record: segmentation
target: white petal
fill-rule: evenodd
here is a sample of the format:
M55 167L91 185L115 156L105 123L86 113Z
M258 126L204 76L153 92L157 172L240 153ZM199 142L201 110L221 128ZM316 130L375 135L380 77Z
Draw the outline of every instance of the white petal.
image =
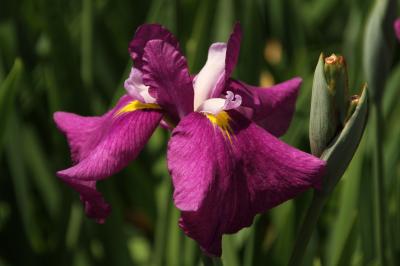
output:
M196 111L201 112L211 113L215 115L219 113L219 112L223 110L227 110L236 109L240 107L242 102L242 98L240 95L236 94L236 95L231 91L227 91L227 94L225 99L219 98L213 98L205 100L196 110Z
M201 105L200 105L196 111L201 112L214 114L215 115L222 111L225 105L226 99L218 98L213 98L205 100Z
M155 103L156 99L151 96L148 91L149 87L143 84L142 75L141 71L132 67L129 77L126 81L125 80L124 86L128 94L135 99L145 103Z
M146 90L142 90L140 93L140 94L143 98L144 99L144 103L156 103L156 99L151 96L148 91L148 86L146 86L147 88Z
M206 63L196 77L194 81L194 107L195 111L205 101L210 97L213 90L216 86L221 78L223 78L225 70L225 64L226 50L227 46L226 43L214 43L209 48L207 61Z

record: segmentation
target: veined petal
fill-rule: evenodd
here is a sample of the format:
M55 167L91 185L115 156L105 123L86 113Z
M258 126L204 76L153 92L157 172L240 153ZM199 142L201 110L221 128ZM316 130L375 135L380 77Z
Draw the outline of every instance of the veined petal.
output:
M240 23L237 22L234 27L233 32L232 32L228 41L227 47L226 66L226 72L227 80L231 75L235 66L236 66L238 60L240 49L240 45L242 34Z
M297 96L302 82L301 78L297 77L275 85L269 88L263 88L252 86L236 80L231 79L227 89L242 96L242 106L252 108L253 112L251 119L259 125L278 137L284 134L288 129L294 113Z
M156 98L158 104L163 107L175 121L193 111L193 91L192 80L189 73L186 60L179 50L172 46L168 43L161 40L152 40L147 43L143 57L144 62L143 69L143 80L146 85L150 87L150 95Z
M140 104L136 106L137 101L130 101L119 108L115 108L110 112L101 117L82 117L72 114L60 112L55 113L54 118L58 126L67 136L76 164L70 168L57 172L59 176L71 178L78 178L84 180L98 180L109 176L119 171L135 158L148 140L162 118L162 113L152 105Z
M87 157L99 143L103 135L102 128L106 126L110 122L113 115L119 110L135 99L127 95L123 95L114 108L102 116L97 116L87 117L65 112L56 112L53 117L56 124L60 131L66 135L71 152L72 162L77 163Z
M284 143L235 111L231 111L228 116L230 138L225 137L225 131L218 127L216 122L200 113L193 113L184 118L175 129L168 146L168 167L173 179L175 204L182 211L180 225L187 235L195 239L206 253L211 255L220 256L222 234L233 233L251 224L255 215L296 196L311 187L319 187L326 163L313 156L296 149Z
M143 63L143 59L144 49L148 41L155 40L162 40L168 43L177 49L179 49L179 44L174 35L168 30L162 26L157 24L144 24L137 29L134 36L129 45L129 52L134 62L136 68L141 69Z
M54 114L54 119L59 129L66 135L71 150L72 158L75 165L67 169L57 172L58 176L78 192L80 193L81 199L85 205L86 212L89 217L96 218L98 222L102 222L109 212L110 208L106 202L102 198L100 193L96 191L96 181L107 177L119 171L135 158L148 140L162 118L162 114L157 105L141 103L128 96L123 96L120 100L117 106L101 117L82 117L74 114L62 112L58 112Z

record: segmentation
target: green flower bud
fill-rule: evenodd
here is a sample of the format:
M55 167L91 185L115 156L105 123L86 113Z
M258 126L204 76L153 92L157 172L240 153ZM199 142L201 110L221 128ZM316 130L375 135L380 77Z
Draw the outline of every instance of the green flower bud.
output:
M368 91L366 85L363 86L361 97L357 95L352 97L349 110L349 116L342 130L330 144L321 155L321 159L327 161L327 166L323 188L324 192L329 194L338 182L350 163L360 142L365 129L368 115Z
M325 59L325 63L324 67L326 79L328 85L328 89L331 95L334 99L333 103L335 108L338 113L339 119L340 124L343 125L346 119L349 102L348 78L347 73L347 68L344 57L333 54Z
M348 88L347 70L345 61L343 57L333 54L326 58L321 53L314 75L312 93L309 134L310 140L311 150L314 155L320 156L325 149L337 134L344 124L347 116L350 102Z
M336 184L348 166L357 148L363 134L367 119L368 109L367 92L366 85L363 85L362 94L349 97L347 70L345 61L343 57L334 54L325 58L322 53L315 70L312 91L310 122L310 130L309 134L310 140L311 150L313 154L327 161L327 170L323 188L324 192L329 193Z

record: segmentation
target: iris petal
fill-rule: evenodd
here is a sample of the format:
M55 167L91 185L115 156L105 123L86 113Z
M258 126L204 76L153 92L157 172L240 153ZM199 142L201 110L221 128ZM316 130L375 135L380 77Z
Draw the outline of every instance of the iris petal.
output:
M276 136L281 136L287 131L294 113L297 96L302 82L301 78L296 77L268 88L255 87L236 80L231 79L229 84L226 89L242 96L242 107L248 108L252 109L247 117Z
M298 195L309 188L319 187L326 163L313 156L296 149L284 143L235 111L230 111L231 140L226 138L205 115L198 113L191 114L184 118L175 129L168 146L168 167L173 179L175 204L182 211L180 225L186 234L195 239L207 254L221 256L221 240L223 234L236 232L252 223L254 216Z
M123 109L137 101L128 96L123 96L115 107L104 115L100 117L84 117L69 113L61 112L54 113L54 119L58 127L67 137L73 160L75 165L67 169L57 172L57 175L65 182L80 193L82 200L85 204L88 216L98 219L100 223L109 212L109 206L104 201L99 192L96 191L96 181L105 178L118 172L137 156L161 120L162 114L158 108L153 108L153 104L139 104L138 108L133 108Z
M152 40L162 40L168 43L175 48L179 49L179 44L174 35L168 30L161 25L157 24L144 24L137 29L133 38L129 44L129 52L134 62L136 68L141 69L143 65L143 59L144 49L147 43Z
M143 72L143 80L146 85L150 87L149 93L157 100L157 103L176 121L193 111L193 91L192 80L189 73L186 60L179 50L172 46L168 43L161 40L153 40L148 42L144 50L143 61L144 59Z

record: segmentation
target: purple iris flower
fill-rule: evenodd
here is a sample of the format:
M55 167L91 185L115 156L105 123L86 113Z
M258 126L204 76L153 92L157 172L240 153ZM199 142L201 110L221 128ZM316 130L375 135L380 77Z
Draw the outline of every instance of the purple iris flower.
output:
M393 24L395 33L398 40L400 41L400 18L397 18L394 22Z
M112 110L100 117L85 117L63 112L55 113L54 118L60 130L66 134L71 150L74 166L57 173L60 178L80 193L87 215L102 223L111 210L96 188L96 182L118 172L137 156L158 125L172 129L172 136L168 145L168 168L173 180L175 205L181 212L179 224L186 234L196 240L204 252L210 255L221 256L221 235L233 233L252 224L254 216L296 196L311 187L319 188L326 162L292 147L277 139L288 129L294 111L296 98L301 82L301 78L295 78L266 89L251 86L230 77L238 58L241 35L241 27L237 23L227 43L215 43L210 46L206 63L197 75L190 75L185 57L181 53L176 38L167 30L159 25L144 25L138 28L128 49L135 65L125 83L126 93Z

